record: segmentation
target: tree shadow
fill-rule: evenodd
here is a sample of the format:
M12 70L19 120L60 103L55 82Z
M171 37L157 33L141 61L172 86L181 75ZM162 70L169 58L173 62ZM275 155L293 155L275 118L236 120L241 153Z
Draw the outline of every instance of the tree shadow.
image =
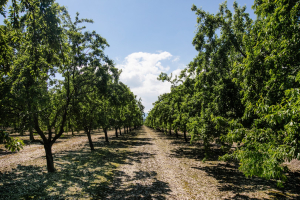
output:
M125 141L119 140L113 140L110 144L105 144L101 147L97 146L95 150L91 152L87 143L81 150L75 151L73 150L60 152L55 154L54 161L57 171L54 173L47 173L45 166L28 165L24 164L20 165L12 172L7 172L0 175L0 199L44 199L89 198L100 199L98 198L124 199L124 195L129 198L148 199L154 197L158 199L166 199L162 196L170 191L167 183L160 181L156 179L156 172L145 172L139 171L131 178L117 168L122 164L133 165L133 163L139 163L144 159L152 158L156 154L134 151L130 151L121 148L125 145L128 147L132 145L149 145L150 143L139 139L135 141L130 139ZM122 188L118 187L118 182L125 179L133 182L139 180L148 178L151 182L151 185L132 184L128 185L124 185L124 181ZM44 156L41 158L36 158L44 160Z
M3 156L12 154L16 154L18 152L12 152L8 150L4 149L0 149L0 157Z
M99 147L116 148L124 149L129 148L141 146L146 145L154 145L151 143L152 139L150 138L138 138L134 137L138 134L135 132L131 132L127 134L122 134L121 136L117 137L113 136L109 138L109 143L105 142L104 138L104 136L102 140L102 137L99 138L100 140L93 143L95 147ZM139 131L139 134L145 133L143 131Z
M170 136L169 132L165 133L161 131L150 128L152 132L153 132L157 134L157 137L162 138L160 139L170 140L172 144L180 144L178 145L184 144L188 144L186 145L190 144L190 137L188 133L187 134L187 138L188 142L185 142L184 135L183 133L179 131L178 133L178 137L177 139L176 135L174 131L171 131L171 135Z
M216 165L211 166L196 167L192 167L192 168L204 171L209 175L214 177L218 182L218 190L227 192L229 191L234 193L235 195L234 197L230 197L230 199L254 199L239 193L247 192L268 191L267 193L270 197L280 199L292 199L296 198L296 199L300 198L300 173L290 172L289 175L288 180L285 184L284 188L278 188L275 180L266 180L258 177L246 178L244 174L238 170L238 164L234 163L219 163Z
M0 199L18 199L23 198L27 199L32 198L50 197L53 199L71 197L78 198L78 194L80 194L82 198L89 196L99 196L99 188L112 182L114 176L114 172L120 164L131 164L134 162L140 162L141 159L146 159L152 156L151 154L144 153L121 151L123 152L113 152L106 149L98 149L92 152L85 149L77 152L71 151L67 151L56 155L55 160L55 166L57 170L55 173L48 173L45 171L45 167L19 165L13 172L1 174L0 191L5 191L0 193Z
M157 132L159 131L151 130L158 135L156 135L159 139L166 140L170 141L170 144L174 147L171 151L170 157L182 158L186 158L198 160L203 160L205 157L205 153L204 146L201 141L197 141L192 143L188 142L185 142L183 136L181 137L183 138L178 138L177 139L175 135L164 134L161 132ZM223 156L225 153L220 149L218 145L214 144L210 144L210 148L208 154L210 155L205 159L208 161L218 161L219 156Z
M215 144L211 144L210 147L209 157L205 160L210 163L205 163L201 162L205 157L205 152L204 147L201 141L193 144L185 143L181 138L177 139L174 134L170 135L159 132L152 129L153 133L154 131L160 139L167 140L173 145L173 149L171 150L170 157L183 158L187 158L193 160L198 161L197 165L202 167L192 167L192 168L204 171L210 176L214 177L218 182L218 190L225 192L233 192L234 196L229 199L256 199L240 193L251 193L256 192L263 191L272 198L277 199L300 199L300 172L289 172L287 176L288 176L288 181L284 184L284 188L278 188L275 180L266 180L258 177L246 178L244 174L238 170L239 164L234 162L226 163L219 161L219 156L223 156L225 153L219 146Z
M108 143L104 141L98 142L93 142L94 146L97 147L117 148L124 149L128 148L141 146L146 145L153 145L153 144L149 142L129 140L125 141L119 140L113 140L115 141L111 141ZM86 144L87 148L88 148L88 143L87 146Z
M186 146L175 148L172 150L170 151L173 152L169 155L172 157L181 158L185 158L194 159L200 161L202 161L205 157L205 151L203 146L201 145L189 145L191 146L186 145ZM209 155L206 161L218 161L219 157L219 156L223 156L226 153L220 149L215 148L211 148L209 152Z
M157 180L156 175L158 174L154 171L149 172L141 171L136 171L133 177L128 176L125 172L121 171L116 171L115 174L114 180L112 184L108 185L103 184L98 187L99 191L102 191L94 199L100 199L98 198L105 199L162 199L160 200L166 199L165 195L168 195L171 191L169 187L168 183L161 181ZM135 183L142 180L147 182L147 185L140 183Z

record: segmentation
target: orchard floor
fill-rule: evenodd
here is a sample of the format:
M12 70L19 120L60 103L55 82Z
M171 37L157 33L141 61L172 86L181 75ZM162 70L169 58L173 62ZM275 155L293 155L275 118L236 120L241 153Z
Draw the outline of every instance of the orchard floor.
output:
M169 136L148 128L145 126L126 135L116 138L113 131L109 131L110 143L104 143L104 132L94 132L93 139L95 150L91 152L85 135L81 134L75 137L66 136L58 141L53 147L55 167L58 170L54 173L47 173L46 168L44 151L42 145L36 144L27 145L21 152L8 154L0 152L0 199L300 199L300 181L299 164L295 164L293 169L288 175L289 179L284 189L278 189L274 180L267 181L256 177L247 178L237 170L238 166L233 163L218 162L218 157L222 153L216 148L211 159L203 163L203 149L200 143L194 144L184 143L181 135L178 139L173 135Z

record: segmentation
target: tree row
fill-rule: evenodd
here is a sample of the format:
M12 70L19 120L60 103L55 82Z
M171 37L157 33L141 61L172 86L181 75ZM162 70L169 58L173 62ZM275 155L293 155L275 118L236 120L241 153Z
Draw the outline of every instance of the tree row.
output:
M104 49L109 46L106 40L94 31L86 31L82 23L92 23L92 20L79 18L79 14L72 20L66 9L52 0L13 0L7 12L7 1L1 1L1 14L5 17L4 24L0 26L0 71L1 75L0 86L0 126L13 128L21 133L28 129L30 133L30 139L34 140L33 131L38 134L45 149L48 173L55 171L52 152L52 146L63 133L76 130L84 130L87 135L91 150L94 150L90 132L96 128L102 128L105 134L105 139L108 143L107 130L112 127L116 130L116 138L124 127L124 132L143 124L143 105L130 90L126 85L119 81L121 71L114 67L113 61L104 54ZM19 149L22 145L22 141L15 140L9 136L8 132L1 130L0 141L6 143L6 147L12 150Z
M197 14L197 30L193 42L198 54L181 73L179 77L173 77L163 73L157 79L164 81L169 81L172 85L170 93L161 95L155 103L146 120L146 125L155 128L178 131L187 132L191 137L191 141L202 140L205 151L205 160L212 154L211 143L221 144L225 154L219 158L223 160L232 160L240 163L239 169L247 176L256 176L277 180L279 187L287 180L285 173L288 169L282 163L296 159L300 159L300 97L299 93L300 83L300 23L300 6L299 1L278 1L256 0L252 8L257 17L253 21L245 11L247 7L240 7L235 1L232 12L225 3L221 4L219 11L215 14L211 14L193 5L192 10Z

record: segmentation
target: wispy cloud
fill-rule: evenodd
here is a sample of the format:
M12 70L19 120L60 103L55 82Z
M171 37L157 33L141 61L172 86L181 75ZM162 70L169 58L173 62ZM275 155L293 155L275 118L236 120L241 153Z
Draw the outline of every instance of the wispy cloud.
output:
M175 59L172 60L172 62L176 62L180 60L180 58L181 57L177 56L173 58Z

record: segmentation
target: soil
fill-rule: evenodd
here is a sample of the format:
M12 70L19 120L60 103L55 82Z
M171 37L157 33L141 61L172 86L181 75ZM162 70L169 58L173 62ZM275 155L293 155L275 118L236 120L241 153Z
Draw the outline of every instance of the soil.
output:
M34 136L36 141L31 144L29 140L29 135L25 135L17 137L15 133L13 136L23 140L26 145L18 152L11 152L6 150L2 144L0 147L0 172L4 173L5 172L11 171L19 165L23 163L27 163L29 162L45 156L45 151L43 146L38 140L41 138L38 136ZM59 138L53 145L52 150L53 154L67 150L72 149L76 150L77 149L84 145L87 140L87 136L82 132L77 133L75 137L71 135L71 133L63 135L63 137ZM92 136L95 140L100 135L96 134ZM42 162L45 161L41 158Z
M183 135L176 139L174 134L170 136L144 126L118 138L114 137L114 131L109 131L110 143L104 143L104 132L93 132L92 137L96 151L90 152L87 138L84 134L74 137L69 136L61 139L53 146L55 165L57 172L53 173L46 173L45 154L42 145L38 144L27 145L24 149L17 153L11 154L0 154L0 192L0 199L92 199L300 199L300 178L299 161L288 163L291 169L288 175L289 180L282 189L277 188L275 180L266 180L255 177L247 178L238 170L238 163L229 163L218 161L218 156L223 154L217 147L213 150L212 158L203 162L204 155L201 143L192 144L184 142Z

